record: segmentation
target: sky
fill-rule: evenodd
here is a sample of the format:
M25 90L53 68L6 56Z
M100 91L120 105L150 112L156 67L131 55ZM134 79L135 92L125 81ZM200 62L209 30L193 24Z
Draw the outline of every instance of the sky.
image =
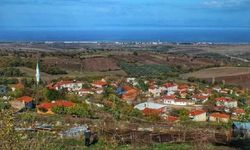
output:
M0 31L3 30L66 30L91 29L120 28L152 28L156 29L160 28L185 27L214 28L235 28L250 27L250 0L0 0Z

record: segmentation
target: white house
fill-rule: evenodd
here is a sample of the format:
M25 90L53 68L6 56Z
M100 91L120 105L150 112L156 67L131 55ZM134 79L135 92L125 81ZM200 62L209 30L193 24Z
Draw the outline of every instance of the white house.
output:
M190 119L193 121L206 121L207 119L206 112L203 110L194 110L190 112L189 115Z
M80 97L81 96L88 94L94 94L94 92L89 89L81 89L77 91L77 93Z
M83 85L83 84L82 82L72 81L59 81L61 82L57 82L56 84L50 84L48 87L48 88L58 90L65 89L69 91L77 91L81 89Z
M208 100L208 96L204 96L199 94L198 95L194 95L192 96L192 100L195 102L200 102L204 103Z
M176 99L175 102L174 106L175 105L184 106L189 105L189 102L185 99Z
M153 86L149 88L148 91L149 93L153 94L153 97L159 97L165 90L166 92L166 88L164 87L159 87Z
M210 113L209 120L209 121L216 122L223 122L227 123L229 121L230 117L229 115L221 113L212 113L211 115Z
M178 85L173 83L167 83L163 85L166 89L166 91L170 92L174 92L178 90Z
M96 88L102 88L106 86L107 84L107 83L103 78L102 80L94 81L91 85Z
M172 95L166 95L162 97L162 100L164 104L169 105L175 105L180 106L193 105L193 103L188 101L189 100L183 99L178 99L174 97L176 96Z
M145 108L154 109L165 109L166 110L167 105L157 103L151 102L143 102L145 103L141 103L134 106L134 108L141 110L141 111L145 109Z
M232 100L231 98L227 97L220 97L215 99L216 103L216 106L223 106L229 108L237 108L238 106L238 104L236 100Z
M221 91L221 87L213 87L213 90L217 92L220 92Z
M126 82L133 85L134 86L138 85L138 83L136 79L137 78L128 78L127 77Z
M175 103L176 96L174 95L164 95L163 97L162 95L162 100L164 104L170 105L174 105Z

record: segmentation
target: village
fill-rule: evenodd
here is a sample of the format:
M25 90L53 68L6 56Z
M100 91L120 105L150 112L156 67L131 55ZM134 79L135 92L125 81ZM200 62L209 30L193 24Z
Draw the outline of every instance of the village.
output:
M2 52L0 75L0 123L2 127L0 131L0 141L8 141L10 145L14 141L22 147L27 145L42 149L86 149L86 131L91 132L91 148L96 149L135 149L144 146L146 150L158 147L178 149L208 149L205 147L220 147L224 148L249 138L250 103L249 82L249 70L245 62L235 61L243 67L237 67L230 57L217 59L218 54L210 58L197 55L186 55L149 51L112 51L112 56L108 50L69 52L62 52L58 55L51 52L18 51L11 51L7 50Z
M250 100L246 91L236 87L231 86L227 86L222 83L216 85L212 84L158 80L129 77L118 78L106 77L89 81L82 81L73 79L61 80L49 83L43 86L39 85L40 79L39 67L37 66L36 78L37 84L37 89L41 89L45 90L45 97L35 97L34 95L25 94L25 85L21 83L5 86L1 85L2 105L2 109L11 109L18 113L35 113L38 115L47 116L60 115L65 116L69 115L78 118L92 118L96 115L100 118L100 114L95 114L92 109L98 110L102 110L111 114L115 120L124 120L123 118L133 117L148 121L147 127L138 126L133 130L140 131L154 131L154 124L158 122L166 125L166 129L169 125L173 126L182 122L185 127L185 122L203 122L221 127L223 125L230 126L237 125L238 129L243 126L239 122L249 120L249 106ZM83 131L87 129L88 125L84 121L78 124L68 124L66 129L58 132L58 136L63 137L69 137L73 138L81 136ZM34 122L28 122L25 124L19 124L14 129L18 131L47 130L52 130L54 127L46 122L41 121L34 126ZM60 126L64 126L61 120L53 124ZM91 124L97 128L101 128L100 126Z
M121 101L130 105L142 112L143 115L154 115L171 122L177 122L181 117L176 114L171 114L172 110L186 110L190 120L195 121L223 122L227 123L231 120L241 120L246 114L245 110L239 106L244 102L246 103L250 102L250 100L240 101L248 98L239 96L245 93L243 90L237 89L222 88L219 86L215 86L211 87L207 86L200 88L195 84L191 84L168 82L159 85L153 80L150 81L133 78L126 78L122 81L110 81L108 82L104 79L94 81L91 83L73 80L71 81L61 81L47 85L46 88L50 91L63 91L81 97L89 95L96 95L107 94L107 88L110 88ZM18 110L35 108L36 112L40 114L54 114L52 108L57 106L62 107L74 107L76 104L69 99L65 100L59 100L55 99L50 102L42 102L36 105L36 98L26 94L25 96L19 97L13 100L9 101L12 107ZM13 92L24 89L24 85L20 83L12 86L11 89ZM95 103L86 98L83 103L89 104L94 104L98 107L104 107L104 104L99 103ZM4 87L2 85L2 93L5 93ZM7 100L9 97L4 96ZM210 104L209 109L207 104Z

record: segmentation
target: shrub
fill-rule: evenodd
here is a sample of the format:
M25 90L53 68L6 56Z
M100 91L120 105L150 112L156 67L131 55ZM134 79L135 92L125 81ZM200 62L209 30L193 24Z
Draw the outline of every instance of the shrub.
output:
M67 108L67 114L72 115L74 115L80 117L91 117L92 115L91 111L89 110L91 109L89 109L87 104L78 104L73 107Z
M10 108L10 104L6 102L1 101L0 104L0 110L5 109L9 109Z
M60 91L55 90L51 90L47 89L45 92L45 95L47 99L51 100L55 100L59 99L63 97L62 93L58 92Z
M67 108L66 108L62 106L56 106L52 108L52 110L54 113L64 115L62 114L67 114L68 112Z

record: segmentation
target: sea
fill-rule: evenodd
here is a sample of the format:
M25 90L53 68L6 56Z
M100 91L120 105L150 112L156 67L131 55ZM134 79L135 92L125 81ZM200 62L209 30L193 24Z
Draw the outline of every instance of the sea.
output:
M108 42L130 42L134 41L147 42L151 41L172 42L201 42L224 43L243 43L250 44L250 28L157 28L149 29L137 28L135 29L100 29L62 30L58 29L54 30L28 30L30 29L22 30L14 30L16 29L8 30L0 30L0 42L28 42L57 41L85 41Z

